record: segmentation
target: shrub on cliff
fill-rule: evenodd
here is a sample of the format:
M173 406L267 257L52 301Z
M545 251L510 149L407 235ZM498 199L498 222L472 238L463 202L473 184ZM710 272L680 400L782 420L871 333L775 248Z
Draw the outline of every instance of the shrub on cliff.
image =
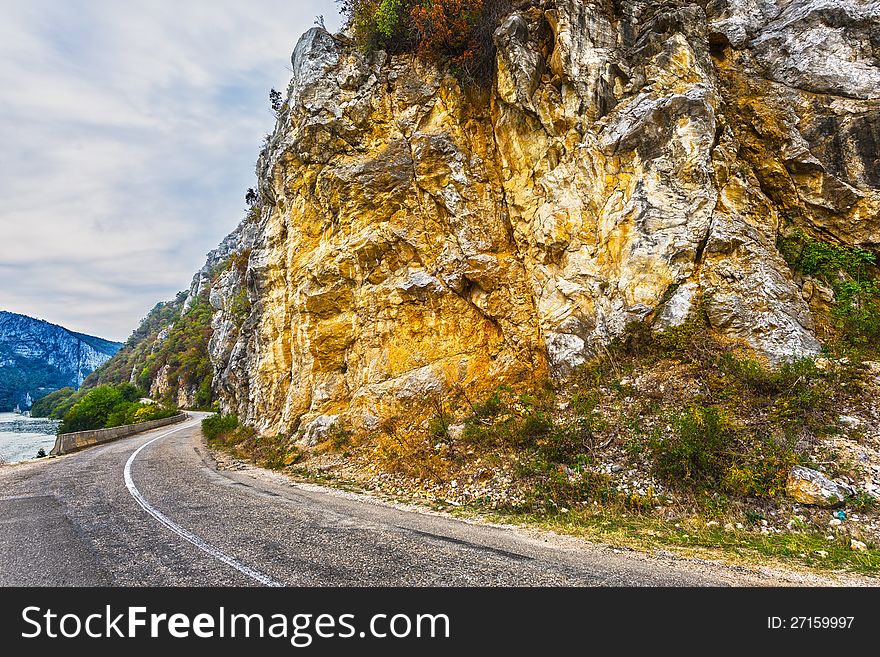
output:
M877 255L873 252L859 247L834 244L815 239L801 230L797 230L779 240L780 251L793 270L822 281L834 291L835 303L831 310L831 317L841 346L847 349L875 354L880 344L880 284Z
M511 9L512 1L505 0L339 0L341 12L354 32L356 44L366 53L380 48L393 53L414 52L425 61L449 66L462 82L479 86L490 86L494 75L495 49L492 36L500 21Z
M164 400L169 403L177 396L177 390L182 386L194 387L198 392L198 399L194 400L197 408L208 408L213 400L210 383L213 379L213 371L207 350L212 333L211 320L214 313L204 294L187 312L175 320L165 340L143 358L137 383L147 390L156 381L163 368L165 377L170 384Z

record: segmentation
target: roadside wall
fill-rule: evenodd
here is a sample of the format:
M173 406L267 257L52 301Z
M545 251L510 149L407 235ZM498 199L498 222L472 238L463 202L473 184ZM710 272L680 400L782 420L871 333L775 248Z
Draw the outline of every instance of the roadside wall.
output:
M109 442L143 432L184 421L188 416L185 412L177 415L167 418L129 425L104 429L57 435L55 446L50 453L53 457L74 452L93 446Z

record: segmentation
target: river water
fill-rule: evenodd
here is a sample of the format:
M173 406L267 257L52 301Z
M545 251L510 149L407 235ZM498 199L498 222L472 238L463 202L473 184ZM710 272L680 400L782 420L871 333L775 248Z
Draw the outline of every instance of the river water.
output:
M40 447L48 454L54 446L58 422L53 420L31 418L13 413L0 413L0 462L11 463L35 458Z

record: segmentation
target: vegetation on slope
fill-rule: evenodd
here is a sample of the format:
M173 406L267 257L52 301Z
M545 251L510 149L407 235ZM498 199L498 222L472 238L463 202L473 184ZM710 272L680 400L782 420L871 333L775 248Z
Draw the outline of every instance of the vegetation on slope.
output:
M198 388L193 402L195 408L209 408L213 400L213 371L208 355L208 344L212 335L211 320L214 311L205 299L199 299L186 314L178 318L173 325L166 339L147 355L137 377L137 383L143 386L150 385L163 369L167 368L164 375L170 384L169 389L164 396L165 400L171 401L180 386Z
M209 408L213 401L213 372L208 355L208 344L212 335L211 322L213 311L205 295L196 301L185 314L181 314L185 297L182 292L175 301L157 305L143 321L117 356L89 377L83 386L87 388L102 384L119 384L132 382L145 390L150 390L161 373L168 383L161 400L166 403L175 403L181 386L195 390L194 408Z
M194 409L211 410L215 401L213 386L213 369L208 352L208 346L213 333L212 320L215 311L208 301L209 292L225 271L236 270L240 278L244 277L251 253L250 249L241 249L211 269L207 283L203 285L201 293L184 312L188 292L180 292L174 301L157 304L145 318L116 356L85 380L84 387L91 388L98 385L131 383L154 394L167 404L186 403ZM228 302L227 316L240 326L252 310L246 291L242 291ZM254 221L258 216L258 205L252 205L246 221ZM249 196L257 194L253 190L249 190Z
M237 416L217 414L204 419L202 423L202 431L210 447L227 452L239 458L250 459L262 467L273 469L282 469L292 465L301 459L303 455L300 449L282 437L269 437L261 436L251 428L240 423Z
M174 416L178 411L174 408L139 402L145 393L131 383L114 386L106 385L87 390L76 391L72 387L41 399L39 410L43 417L62 419L57 433L68 433L113 427L139 423Z
M510 10L513 4L510 0L433 0L429 3L418 0L339 0L340 8L353 30L357 44L365 53L380 49L394 53L413 52L426 61L449 65L462 82L485 87L490 85L494 76L495 50L492 36L500 21Z
M661 334L636 327L563 386L547 382L522 388L502 387L487 399L471 400L459 391L434 400L435 417L424 425L411 425L405 416L384 421L371 435L355 435L339 427L314 449L294 444L286 437L261 437L232 418L216 416L205 426L211 447L298 476L353 485L405 497L415 496L463 514L465 509L499 519L540 525L630 545L723 549L736 553L790 559L813 566L880 572L880 554L870 526L877 518L876 500L866 494L847 501L847 522L829 530L830 511L798 505L786 498L786 480L792 466L800 464L855 482L864 480L863 464L851 458L839 438L856 447L866 438L841 424L842 412L871 413L873 392L865 365L854 360L800 359L772 369L753 359L741 346L714 338L702 313L689 323ZM868 552L854 552L849 545L854 538L867 544Z
M86 390L79 391L75 388L71 387L66 387L49 394L34 402L31 411L31 416L37 418L62 419L69 409L86 394Z
M85 380L84 387L89 388L105 384L119 384L131 382L132 373L138 374L141 370L140 365L144 362L156 343L161 332L174 323L180 315L186 298L186 293L181 291L173 301L158 304L150 311L117 354ZM150 385L142 385L147 382L141 381L142 387L148 389Z
M875 355L880 353L880 280L878 276L878 263L876 254L865 249L834 244L813 238L801 230L795 230L790 235L779 238L780 251L794 271L803 276L813 277L831 288L834 298L826 323L830 325L829 348L856 356Z

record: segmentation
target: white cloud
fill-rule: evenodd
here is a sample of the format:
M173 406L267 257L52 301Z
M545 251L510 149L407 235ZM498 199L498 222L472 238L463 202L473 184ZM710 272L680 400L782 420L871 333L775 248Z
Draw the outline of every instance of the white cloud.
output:
M285 89L289 75L289 57L298 37L323 13L330 29L339 25L333 0L143 0L135 4L112 0L3 1L0 34L0 309L38 316L76 330L124 340L149 308L184 288L209 251L237 224L243 211L243 190L254 184L253 170L262 135L275 125L267 100L269 87Z

